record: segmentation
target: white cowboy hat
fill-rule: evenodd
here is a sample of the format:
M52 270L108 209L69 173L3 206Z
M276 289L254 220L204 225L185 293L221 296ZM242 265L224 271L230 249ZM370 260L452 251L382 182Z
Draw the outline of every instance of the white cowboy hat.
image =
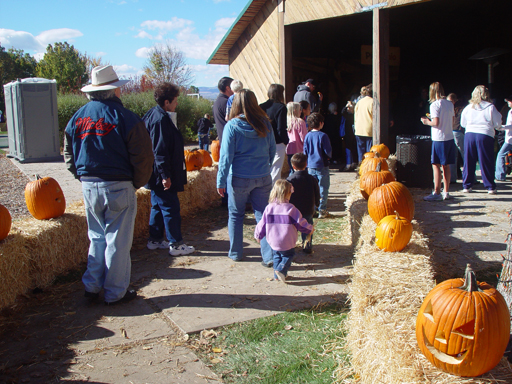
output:
M86 93L91 92L115 89L124 85L131 80L119 80L118 76L111 65L107 66L98 66L92 69L91 76L92 84L83 87L81 91Z

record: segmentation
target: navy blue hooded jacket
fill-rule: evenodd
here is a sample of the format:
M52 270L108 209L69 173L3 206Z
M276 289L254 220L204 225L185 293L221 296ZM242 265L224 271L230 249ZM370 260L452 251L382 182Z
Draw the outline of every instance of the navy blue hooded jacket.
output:
M153 172L146 188L153 189L163 189L162 180L170 178L171 182L170 190L177 192L184 191L184 186L187 182L187 172L185 167L184 150L184 142L181 132L176 128L169 115L163 108L157 105L147 112L143 119L152 141L154 155L155 159L153 168Z

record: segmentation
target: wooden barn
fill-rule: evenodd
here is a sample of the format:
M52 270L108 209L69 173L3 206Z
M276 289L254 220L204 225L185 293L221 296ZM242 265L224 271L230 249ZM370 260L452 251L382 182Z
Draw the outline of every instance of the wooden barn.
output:
M375 104L374 119L377 135L374 139L394 147L394 136L401 133L418 134L426 133L418 118L423 115L421 91L435 81L441 81L447 94L453 92L467 99L477 84L489 85L498 109L504 104L503 97L512 94L512 54L509 50L512 31L509 21L512 10L512 1L507 0L357 0L253 0L248 3L209 59L207 63L229 65L230 77L242 80L244 86L254 90L260 102L265 101L268 87L272 82L285 85L287 101L291 101L297 86L310 77L320 84L317 90L324 94L323 109L331 102L336 102L339 109L366 84L373 83ZM395 124L389 128L391 119Z

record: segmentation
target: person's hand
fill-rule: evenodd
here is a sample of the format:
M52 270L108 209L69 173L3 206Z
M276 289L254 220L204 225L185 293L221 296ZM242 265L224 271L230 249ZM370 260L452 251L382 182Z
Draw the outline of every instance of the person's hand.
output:
M225 188L217 188L217 190L218 194L222 197L224 197L226 190Z
M323 94L320 92L318 92L318 96L320 101L323 101Z
M171 182L170 178L168 178L163 180L162 179L162 184L164 188L164 190L168 190L171 186Z
M259 244L261 241L260 239L256 239Z
M426 117L421 117L421 120L424 125L428 125L427 121L428 123L430 120Z

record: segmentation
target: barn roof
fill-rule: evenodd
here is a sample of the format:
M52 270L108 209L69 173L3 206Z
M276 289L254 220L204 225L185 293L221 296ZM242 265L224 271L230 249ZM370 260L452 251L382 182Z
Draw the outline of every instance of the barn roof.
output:
M247 4L223 38L207 61L207 64L220 64L229 65L229 51L233 46L249 24L258 13L267 0L249 0Z

